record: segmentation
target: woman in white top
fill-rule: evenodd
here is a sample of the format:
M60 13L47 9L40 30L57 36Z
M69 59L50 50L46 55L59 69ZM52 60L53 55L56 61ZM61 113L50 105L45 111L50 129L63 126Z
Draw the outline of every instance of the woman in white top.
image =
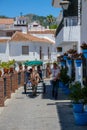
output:
M59 80L60 76L60 67L55 63L53 63L52 76L52 96L56 99L57 99L58 93Z

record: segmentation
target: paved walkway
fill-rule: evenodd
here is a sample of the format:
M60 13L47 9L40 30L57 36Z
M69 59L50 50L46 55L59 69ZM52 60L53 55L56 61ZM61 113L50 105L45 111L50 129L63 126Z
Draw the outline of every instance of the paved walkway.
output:
M46 83L46 88L47 86L46 93L44 94L41 93L42 89L39 85L38 89L38 93L36 97L32 97L31 92L31 90L28 90L26 95L22 92L24 92L23 87L19 88L16 92L15 94L12 94L12 98L8 100L6 100L4 108L0 108L0 130L87 130L87 126L79 126L75 125L71 104L69 100L67 100L67 98L59 89L59 96L58 100L54 100L51 95L51 87L49 81L45 81Z

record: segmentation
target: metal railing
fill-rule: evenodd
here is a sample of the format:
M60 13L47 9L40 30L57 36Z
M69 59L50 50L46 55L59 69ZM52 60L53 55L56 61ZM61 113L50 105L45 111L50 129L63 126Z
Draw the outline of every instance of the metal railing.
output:
M77 26L78 24L78 17L76 16L72 17L65 17L64 20L64 26Z
M63 18L58 26L57 30L56 31L55 36L59 35L58 34L64 26L63 20Z

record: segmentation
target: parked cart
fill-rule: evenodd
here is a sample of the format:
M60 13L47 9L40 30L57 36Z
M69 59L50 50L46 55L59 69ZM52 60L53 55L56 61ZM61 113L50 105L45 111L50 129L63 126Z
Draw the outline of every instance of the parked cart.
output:
M34 60L34 61L26 61L26 62L24 62L24 65L26 65L26 66L35 66L38 67L38 66L43 66L43 62L38 60ZM30 86L29 83L24 83L24 93L26 94L28 89L31 88L31 83L30 83ZM43 86L43 94L45 91L44 87L45 85L44 85L44 81L43 80L44 80L43 77L41 78L40 83L42 82L42 86ZM42 74L40 73L40 75ZM29 87L28 87L29 86Z

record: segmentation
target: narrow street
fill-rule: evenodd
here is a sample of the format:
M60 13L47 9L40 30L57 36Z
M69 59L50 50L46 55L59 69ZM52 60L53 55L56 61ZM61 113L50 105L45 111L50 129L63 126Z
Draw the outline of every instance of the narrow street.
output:
M37 95L36 97L32 97L32 93L31 90L27 90L27 94L24 94L24 90L23 87L21 87L13 94L12 95L11 99L7 99L5 103L5 107L1 108L0 109L0 130L87 130L87 126L77 126L74 121L72 108L71 104L69 100L67 100L67 96L63 94L59 88L59 91L58 100L54 100L51 95L51 88L49 80L47 80L45 81L46 85L46 93L44 94L42 94L42 90L41 83L39 86L37 91Z

